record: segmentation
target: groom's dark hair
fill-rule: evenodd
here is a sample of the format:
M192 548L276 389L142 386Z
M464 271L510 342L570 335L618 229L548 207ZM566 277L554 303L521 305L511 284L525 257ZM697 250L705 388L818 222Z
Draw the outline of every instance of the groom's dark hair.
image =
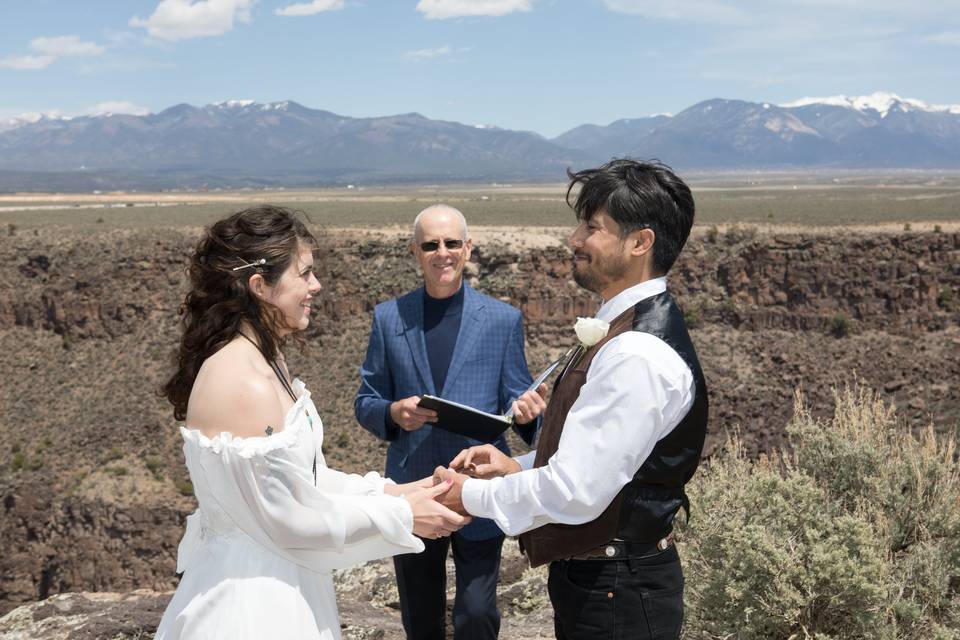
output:
M579 221L587 221L600 210L604 210L619 226L621 240L634 231L646 228L653 230L655 237L653 249L653 267L659 274L666 274L675 262L688 237L693 223L695 208L692 194L688 186L666 165L655 160L647 162L628 159L614 159L600 167L576 172L566 171L570 180L566 197L567 204L573 208ZM571 204L571 192L577 184L582 185L575 202Z

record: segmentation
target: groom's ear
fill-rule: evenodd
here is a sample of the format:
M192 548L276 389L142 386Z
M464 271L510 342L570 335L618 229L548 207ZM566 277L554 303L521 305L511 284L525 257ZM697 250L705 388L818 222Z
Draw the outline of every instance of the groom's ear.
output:
M655 241L655 232L649 228L644 228L630 234L630 254L639 257L649 253L653 248Z

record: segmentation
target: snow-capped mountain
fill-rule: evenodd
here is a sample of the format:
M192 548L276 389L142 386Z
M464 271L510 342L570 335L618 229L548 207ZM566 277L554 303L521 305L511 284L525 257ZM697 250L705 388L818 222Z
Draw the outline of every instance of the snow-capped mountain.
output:
M930 105L920 100L909 98L902 98L896 94L887 92L876 92L866 96L850 97L842 95L822 98L805 98L778 105L785 108L800 107L814 105L826 105L843 107L863 112L870 111L875 111L884 117L892 110L899 110L905 112L912 110L931 112L945 112L955 114L960 114L960 105Z
M892 93L878 92L868 96L854 97L806 98L785 104L758 103L736 100L713 99L699 103L671 117L619 120L605 127L583 125L553 139L554 143L583 151L597 160L618 156L657 157L679 167L728 169L745 168L835 167L840 168L960 168L960 105L931 105L919 100L902 98Z
M170 183L195 182L217 184L298 184L366 180L431 180L512 179L563 175L566 166L584 163L586 154L554 145L537 134L433 120L414 113L372 118L354 118L308 108L290 100L263 104L248 100L230 100L198 107L181 103L155 114L86 116L68 118L42 118L0 131L0 171L114 173L142 176L170 176Z
M563 179L567 168L588 166L619 156L660 159L680 169L887 168L960 169L960 106L931 105L885 92L861 97L806 98L782 105L712 98L675 114L623 119L606 126L581 125L549 141L535 133L433 120L414 113L372 118L354 118L303 106L291 100L262 104L249 100L229 100L200 107L182 104L152 114L106 113L102 115L57 116L35 114L0 122L0 173L8 172L1 185L21 185L20 174L57 173L68 189L96 183L92 188L125 188L195 184L312 184L342 181L418 181ZM36 178L46 188L57 188L50 179ZM106 174L112 182L91 182Z

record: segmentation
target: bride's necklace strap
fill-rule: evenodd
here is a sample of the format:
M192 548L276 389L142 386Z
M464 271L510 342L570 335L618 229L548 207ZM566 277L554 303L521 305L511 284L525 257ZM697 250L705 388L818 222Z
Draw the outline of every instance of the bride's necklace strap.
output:
M282 386L294 402L297 402L297 397L290 383L282 370L275 360L264 357L265 359L271 367L281 383ZM246 339L258 349L261 353L263 355L258 344L243 332L238 329L237 333Z

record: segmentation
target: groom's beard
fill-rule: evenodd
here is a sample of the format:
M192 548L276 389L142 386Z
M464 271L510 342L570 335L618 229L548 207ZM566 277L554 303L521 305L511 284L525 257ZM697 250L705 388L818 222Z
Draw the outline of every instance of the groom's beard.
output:
M573 277L576 283L583 288L594 293L600 293L612 282L622 279L626 274L628 267L627 260L620 255L615 255L610 257L589 255L580 253L588 259L584 261L574 260Z

